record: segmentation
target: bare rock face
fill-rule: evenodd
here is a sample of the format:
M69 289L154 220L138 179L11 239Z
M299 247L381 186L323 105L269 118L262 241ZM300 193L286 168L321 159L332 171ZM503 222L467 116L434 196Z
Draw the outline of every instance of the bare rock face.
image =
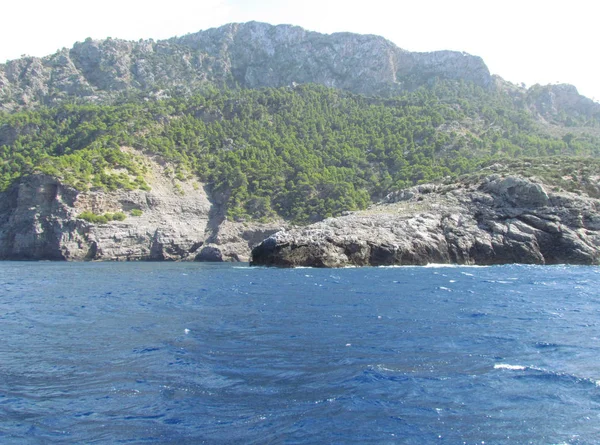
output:
M295 83L317 83L330 87L345 89L355 92L369 94L403 90L406 86L417 87L436 77L468 80L482 86L490 86L491 78L489 71L481 58L463 53L450 51L441 51L429 53L413 53L401 49L389 41L379 36L348 33L337 33L328 35L307 31L299 27L287 25L274 26L263 23L251 22L243 24L232 24L171 40L207 54L210 58L221 59L224 67L240 85L251 88L285 86Z
M97 41L90 39L75 44L71 50L64 49L44 58L27 57L0 64L0 109L11 110L43 104L48 105L75 97L91 101L109 101L121 92L130 91L152 92L157 89L188 93L200 89L208 83L216 85L237 85L248 88L289 86L295 83L315 83L367 94L383 94L415 88L436 78L465 80L486 87L492 84L490 73L481 58L458 52L446 51L427 53L414 53L403 50L381 37L346 33L325 35L288 25L273 26L265 23L252 22L241 24L233 24L163 41L143 40L136 42L113 39Z
M99 191L80 192L59 182L56 178L43 175L35 175L24 178L0 195L0 260L83 260L118 261L127 260L248 261L251 248L267 236L280 229L282 225L268 224L237 223L224 220L216 210L202 184L192 180L176 182L164 173L156 162L148 158L150 191L135 190ZM104 223L91 223L79 217L84 211L98 215L121 212L127 216L124 220Z
M0 195L0 259L26 259L41 258L53 260L65 259L60 247L64 242L71 244L70 236L64 236L65 233L76 233L84 227L83 221L78 221L70 218L70 210L76 198L76 194L73 190L63 187L52 178L44 176L35 176L26 181L21 182Z
M373 206L369 210L323 221L304 228L278 232L253 249L251 264L290 267L302 266L323 267L398 265L422 265L430 263L473 264L485 265L513 263L540 264L598 264L600 260L600 200L569 193L554 193L547 190L544 184L520 177L493 175L474 185L463 184L418 186L389 196L387 202Z
M36 175L24 179L1 195L0 222L0 259L100 260L178 260L191 258L203 241L208 219L210 204L204 192L182 197L156 184L152 191L79 192L62 184L52 177ZM126 220L95 224L77 217L85 211L90 211L96 214L122 212L127 215ZM136 217L130 213L134 209L142 214Z
M527 101L530 107L545 119L551 121L561 114L565 114L578 117L580 116L596 118L600 118L600 104L579 94L575 86L567 84L559 84L542 86L538 85L531 87L527 94Z
M264 223L258 222L233 222L221 218L213 231L209 229L210 234L207 238L204 246L194 260L204 262L217 262L221 261L238 262L248 262L250 259L251 249L262 242L262 240L290 225L282 220L278 220Z

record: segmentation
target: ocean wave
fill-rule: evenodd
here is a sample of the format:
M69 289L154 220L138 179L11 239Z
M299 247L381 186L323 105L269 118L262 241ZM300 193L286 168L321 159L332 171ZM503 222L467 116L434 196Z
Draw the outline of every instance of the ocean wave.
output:
M402 269L411 268L450 268L454 269L455 268L488 268L492 266L480 265L470 265L458 264L436 263L429 263L424 265L415 265L411 264L399 265L398 264L392 265L380 265L375 267L380 268L387 269L404 268ZM350 267L356 267L355 265Z
M600 380L592 378L578 376L565 372L554 371L534 366L515 365L503 363L498 363L494 365L494 369L512 371L530 371L534 374L530 376L535 377L550 379L564 380L576 383L582 383L591 384L596 387L600 387Z
M492 266L482 265L474 265L456 264L434 263L430 263L421 267L432 268L488 268Z
M528 368L525 366L518 365L514 365L499 363L501 364L496 364L494 365L494 369L517 370L525 370Z

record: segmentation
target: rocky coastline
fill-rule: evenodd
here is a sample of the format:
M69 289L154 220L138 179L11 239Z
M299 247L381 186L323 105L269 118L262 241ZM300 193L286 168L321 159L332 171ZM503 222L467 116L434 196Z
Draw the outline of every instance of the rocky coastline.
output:
M159 173L160 165L152 163L151 190L78 191L47 175L33 175L22 179L0 195L0 260L124 261L250 261L251 265L287 267L327 267L446 264L489 265L514 263L595 265L600 263L600 201L595 193L586 194L562 191L539 180L516 175L489 174L476 181L459 181L447 184L424 184L390 194L385 200L363 211L353 212L304 227L293 228L283 220L266 223L228 221L203 185L190 180L173 187L173 179ZM85 211L101 214L108 212L123 212L127 217L122 221L93 223L79 217ZM598 182L590 189L600 190Z
M385 201L366 210L328 219L309 226L273 234L252 250L251 265L263 266L298 267L329 267L444 264L479 265L493 265L514 263L594 265L600 263L600 199L583 194L559 191L537 179L511 175L490 174L477 181L421 185L389 195Z

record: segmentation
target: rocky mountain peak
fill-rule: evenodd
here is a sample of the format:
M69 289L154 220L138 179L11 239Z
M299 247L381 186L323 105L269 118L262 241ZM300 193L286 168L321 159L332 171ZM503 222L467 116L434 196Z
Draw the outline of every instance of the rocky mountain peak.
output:
M528 92L528 102L545 118L551 118L562 113L570 114L576 116L588 116L600 118L600 105L587 97L580 95L576 87L569 84L555 84L553 85L536 85L530 88Z
M142 40L135 42L117 39L91 40L76 43L70 50L64 49L44 58L26 57L0 65L0 109L10 110L42 104L48 105L75 98L91 101L108 101L124 91L140 91L146 93L164 89L186 93L198 90L209 84L251 88L288 86L294 83L315 83L365 94L385 94L410 90L438 78L466 80L487 88L492 84L489 70L481 58L458 52L442 51L427 53L414 53L402 49L382 37L349 33L321 34L290 25L275 26L258 22L232 24L162 41Z

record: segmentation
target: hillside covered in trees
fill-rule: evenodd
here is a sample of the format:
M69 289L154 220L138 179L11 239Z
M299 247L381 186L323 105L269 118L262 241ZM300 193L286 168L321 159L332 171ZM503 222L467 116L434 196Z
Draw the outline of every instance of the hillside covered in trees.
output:
M210 88L191 97L157 100L135 95L112 105L68 104L0 115L0 189L5 189L20 176L38 172L54 176L79 190L147 187L144 168L136 159L136 152L157 155L171 164L174 177L181 179L194 175L206 183L215 200L223 204L230 219L266 219L277 216L300 223L314 221L349 210L361 209L392 191L416 184L476 171L482 164L496 158L563 156L583 156L596 157L600 154L600 121L596 118L571 118L571 126L543 125L524 106L518 107L507 94L460 81L439 81L430 86L391 98L369 97L315 85L305 85L280 88L221 90Z
M42 172L79 191L149 190L149 170L143 160L153 156L165 166L163 173L176 181L199 179L222 214L232 221L283 219L301 224L363 208L400 188L473 172L495 160L525 157L597 157L600 153L600 105L584 97L571 85L517 86L491 75L482 58L458 52L411 53L378 36L343 33L324 35L293 26L252 22L225 26L163 41L87 40L43 58L26 57L0 65L0 193L24 176Z

